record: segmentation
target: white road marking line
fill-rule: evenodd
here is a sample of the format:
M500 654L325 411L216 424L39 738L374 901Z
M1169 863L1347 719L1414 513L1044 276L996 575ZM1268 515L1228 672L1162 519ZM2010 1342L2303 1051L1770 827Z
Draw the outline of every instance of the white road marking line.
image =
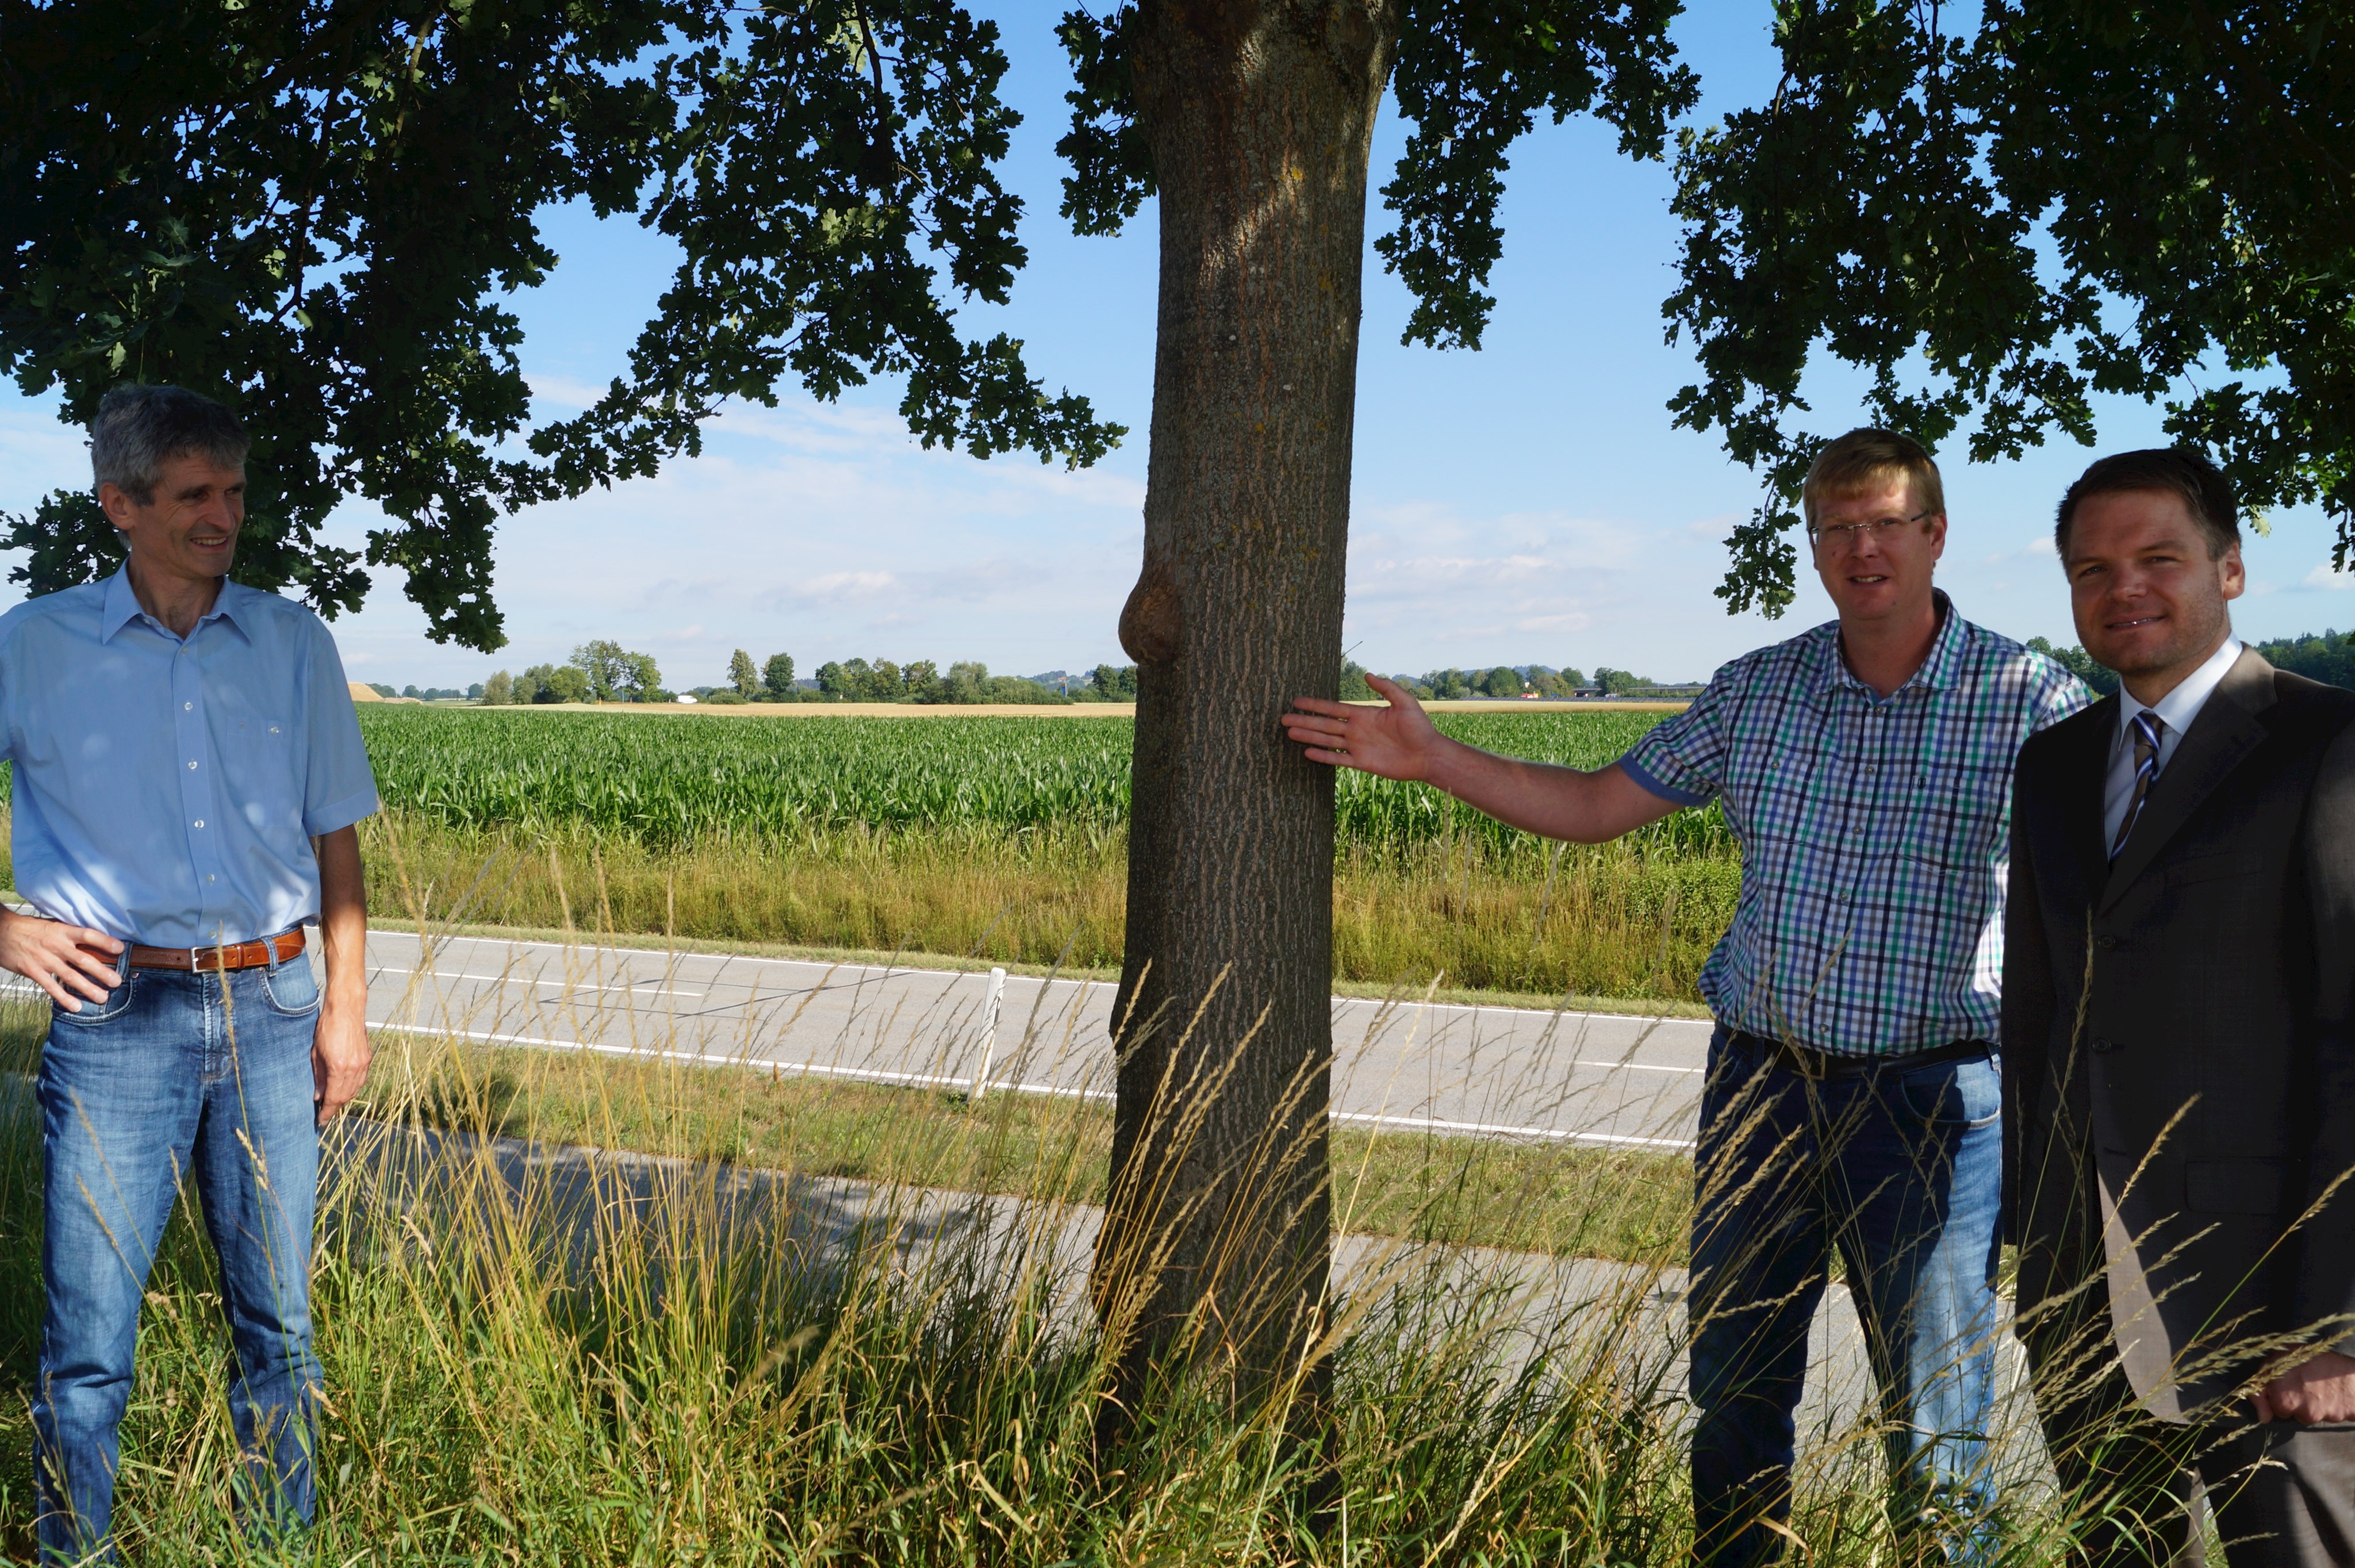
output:
M574 989L638 993L645 992L682 997L693 999L703 999L707 993L691 992L656 986L649 981L634 982L627 986L609 986L559 979L536 978L509 974L495 975L467 973L453 974L438 971L416 971L387 964L376 965L378 973L445 979L512 982Z
M581 1050L613 1056L672 1061L710 1068L731 1068L775 1074L964 1089L970 1088L969 1079L809 1062L783 1062L741 1056L720 1057L676 1050L550 1039L522 1034L445 1029L371 1020L368 1029L463 1040L479 1043L515 1044L544 1049ZM1457 1131L1497 1136L1622 1146L1641 1145L1685 1150L1694 1147L1694 1141L1562 1129L1449 1121L1433 1118L1335 1111L1329 1114L1333 1120L1419 1131ZM993 1090L1103 1103L1114 1101L1114 1092L1035 1083L992 1083Z
M1708 1070L1704 1067L1689 1067L1621 1061L1599 1061L1588 1059L1573 1059L1570 1066L1613 1070L1646 1071L1690 1075L1702 1075Z
M1328 1114L1334 1121L1369 1123L1409 1129L1474 1133L1494 1136L1595 1142L1626 1146L1646 1146L1686 1150L1694 1149L1696 1140L1577 1131L1349 1112L1335 1111Z

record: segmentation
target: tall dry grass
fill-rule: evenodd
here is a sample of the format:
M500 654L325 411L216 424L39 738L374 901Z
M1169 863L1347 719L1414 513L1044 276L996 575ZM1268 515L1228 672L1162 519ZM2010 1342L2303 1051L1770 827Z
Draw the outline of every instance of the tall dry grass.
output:
M1346 1242L1329 1323L1298 1370L1329 1364L1333 1450L1289 1441L1303 1381L1286 1378L1239 1410L1220 1378L1167 1374L1146 1386L1146 1432L1105 1462L1091 1440L1107 1368L1084 1285L1101 1187L1102 1113L1084 1100L996 1095L952 1118L915 1118L865 1088L813 1083L786 1108L769 1075L661 1059L560 1052L493 1058L449 1033L384 1033L365 1109L334 1134L315 1264L314 1313L327 1386L318 1454L322 1507L314 1534L282 1555L246 1540L230 1508L225 1338L207 1242L184 1207L151 1279L117 1511L130 1560L171 1568L204 1563L927 1564L1673 1564L1689 1552L1678 1273L1663 1262L1629 1266L1443 1243L1483 1224L1500 1195L1464 1182L1460 1150L1432 1139L1421 1181L1385 1179L1390 1238ZM19 1007L0 1023L0 1352L19 1395L0 1408L0 1550L28 1552L30 1444L25 1408L38 1320L38 1129L22 1089L45 1019ZM1863 1565L1894 1560L1870 1417L1811 1441L1794 1529L1815 1563ZM711 1148L706 1129L765 1126L783 1115L852 1122L874 1172L1030 1168L996 1198L842 1176L786 1140ZM1624 1185L1542 1189L1561 1226L1609 1232ZM1370 1152L1347 1149L1335 1172L1337 1214L1364 1213ZM2023 1507L2009 1539L2019 1562L2046 1561L2044 1516ZM603 1154L648 1142L650 1130L734 1161Z
M1689 1553L1678 1272L1447 1244L1495 1192L1467 1192L1457 1151L1434 1140L1412 1218L1382 1240L1348 1243L1326 1332L1305 1346L1300 1373L1237 1409L1217 1381L1171 1371L1146 1389L1146 1433L1104 1464L1091 1440L1107 1369L1084 1285L1100 1181L1101 1115L1082 1100L993 1097L954 1122L908 1119L887 1099L848 1088L823 1114L857 1124L881 1179L847 1179L783 1143L710 1148L689 1127L763 1124L781 1115L765 1075L661 1059L674 1040L646 1040L646 1059L549 1052L499 1083L476 1045L414 1028L383 1036L365 1111L334 1133L314 1268L314 1315L327 1385L318 1455L322 1511L314 1535L286 1553L249 1541L230 1509L225 1336L206 1240L184 1207L151 1277L117 1512L131 1560L172 1568L201 1563L932 1564L1673 1564ZM18 1396L0 1407L0 1551L28 1552L31 1456L25 1407L40 1314L38 1126L24 1090L46 1017L18 1005L0 1014L0 1352ZM1883 1429L1869 1411L1807 1435L1792 1534L1808 1563L1861 1566L1903 1561L1879 1456ZM2006 1433L2002 1561L2055 1562L2082 1515L2043 1485ZM994 1198L910 1185L891 1170L1002 1169L1011 1150L1032 1168ZM1288 1440L1308 1370L1329 1365L1333 1449ZM1546 1200L1587 1206L1560 1222L1605 1232L1625 1191L1593 1181ZM648 1128L670 1128L712 1161L620 1155ZM1356 1167L1335 1171L1336 1211L1347 1218L1361 1198ZM408 1017L448 1017L412 996Z

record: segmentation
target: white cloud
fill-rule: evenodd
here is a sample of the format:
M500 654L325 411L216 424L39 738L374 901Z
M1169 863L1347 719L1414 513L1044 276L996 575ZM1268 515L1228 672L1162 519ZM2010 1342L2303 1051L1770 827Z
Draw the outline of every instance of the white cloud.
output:
M777 600L824 603L868 599L895 588L900 581L892 572L881 571L857 571L828 573L803 581L784 583L770 591L771 597Z
M1979 558L1979 565L1997 566L2020 560L2029 560L2050 563L2056 560L2058 551L2054 540L2048 535L2041 535L2014 549L1985 554Z
M2355 588L2355 574L2334 571L2328 560L2313 566L2299 581L2303 586L2338 592Z

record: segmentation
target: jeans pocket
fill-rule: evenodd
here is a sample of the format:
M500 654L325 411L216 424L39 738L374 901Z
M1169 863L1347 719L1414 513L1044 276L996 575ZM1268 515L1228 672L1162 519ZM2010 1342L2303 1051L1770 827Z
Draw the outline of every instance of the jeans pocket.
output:
M261 973L261 984L266 999L273 1011L287 1017L304 1017L314 1012L320 1005L321 993L310 955L305 953Z
M1934 1063L1910 1070L1900 1076L1897 1089L1907 1111L1922 1122L1951 1128L1978 1129L1995 1124L2002 1110L2000 1072L1991 1059Z
M80 1010L73 1011L53 1004L53 1019L58 1021L85 1028L91 1028L110 1022L130 1009L138 978L138 974L119 958L113 961L121 965L122 984L109 991L102 1001L93 1002L86 997L78 996Z

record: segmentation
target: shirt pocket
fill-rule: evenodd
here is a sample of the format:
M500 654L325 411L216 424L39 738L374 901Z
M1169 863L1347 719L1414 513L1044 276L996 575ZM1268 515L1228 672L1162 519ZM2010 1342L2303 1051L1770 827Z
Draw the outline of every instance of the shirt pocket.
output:
M233 813L252 831L268 835L289 831L302 837L303 782L293 723L265 712L231 711L215 726L220 769L228 797L215 804L216 812Z

